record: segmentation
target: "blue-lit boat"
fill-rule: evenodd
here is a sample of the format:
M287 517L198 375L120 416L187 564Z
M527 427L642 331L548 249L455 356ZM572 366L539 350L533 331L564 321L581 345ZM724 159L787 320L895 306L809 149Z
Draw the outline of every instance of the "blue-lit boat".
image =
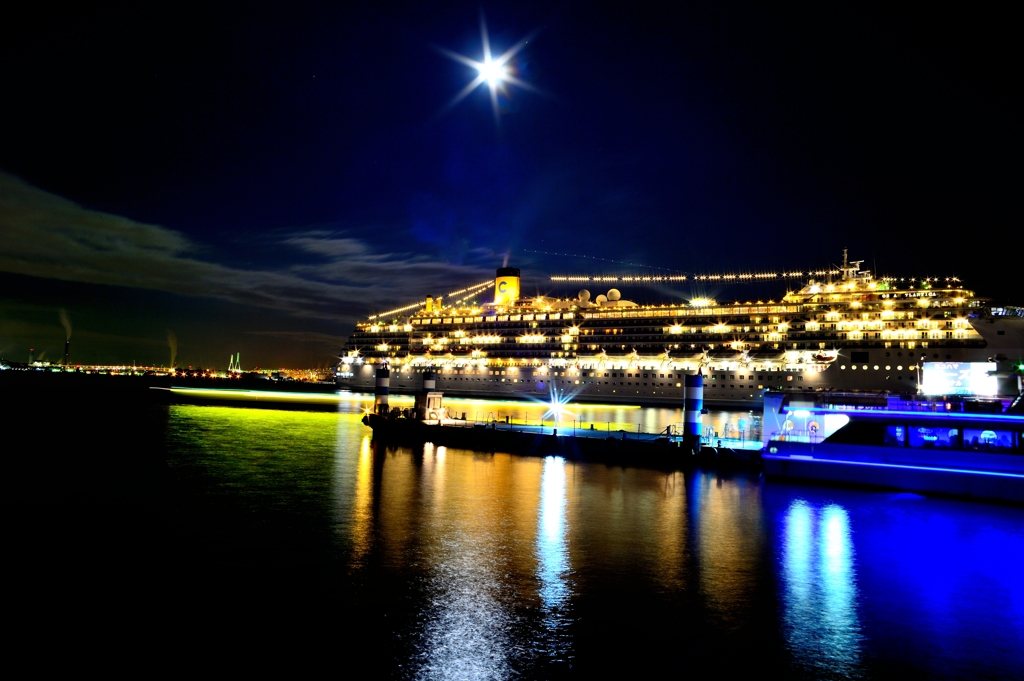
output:
M884 487L917 492L1024 503L1024 406L1020 398L1004 411L998 402L933 400L925 402L890 397L884 404L844 404L814 396L768 395L765 407L766 446L763 455L765 477Z

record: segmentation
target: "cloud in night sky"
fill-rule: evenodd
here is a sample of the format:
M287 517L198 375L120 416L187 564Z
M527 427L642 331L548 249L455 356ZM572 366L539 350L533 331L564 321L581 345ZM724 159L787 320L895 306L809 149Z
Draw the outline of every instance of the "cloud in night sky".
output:
M293 253L295 261L278 269L243 269L200 258L210 251L175 230L89 209L35 187L10 174L0 173L0 231L4 242L0 254L0 271L68 281L119 286L226 300L233 303L285 311L298 316L330 319L358 316L386 307L408 304L427 292L439 294L493 277L490 267L452 265L420 255L376 252L360 240L324 231L301 232L278 241L284 258Z

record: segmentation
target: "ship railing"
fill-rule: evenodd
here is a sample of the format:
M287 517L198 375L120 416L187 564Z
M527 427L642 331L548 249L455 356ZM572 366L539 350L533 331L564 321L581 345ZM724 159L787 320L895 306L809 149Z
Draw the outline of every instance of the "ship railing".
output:
M947 399L939 398L932 400L891 400L885 409L892 410L907 411L929 413L969 413L973 411L979 413L1000 413L1004 410L1003 400L997 399L977 399L965 400L954 397Z
M720 432L715 430L714 426L705 426L700 437L701 447L724 448L734 450L753 450L762 448L763 443L759 436L760 428L741 428L733 426Z
M556 433L561 436L610 437L617 439L633 441L653 441L667 437L673 440L680 438L682 434L682 425L672 425L654 432L645 432L642 424L627 424L610 422L588 421L576 419L530 418L525 415L476 411L470 421L472 425L483 426L496 430L512 431L525 430L547 434Z
M892 400L885 409L890 410L907 411L929 413L962 412L963 408L962 403L931 402Z
M795 442L815 444L819 444L825 440L825 436L820 431L812 429L790 429L792 430L773 431L770 435L769 440L774 441Z

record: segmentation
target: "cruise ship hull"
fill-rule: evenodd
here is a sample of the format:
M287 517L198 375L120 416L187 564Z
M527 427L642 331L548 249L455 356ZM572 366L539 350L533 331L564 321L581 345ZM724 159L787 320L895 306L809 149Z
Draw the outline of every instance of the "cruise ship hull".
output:
M844 259L843 265L825 281L811 280L799 291L789 291L781 300L723 304L705 298L646 306L622 299L617 288L592 300L587 289L572 298L520 297L518 268L500 268L494 281L451 293L465 296L447 306L437 297L360 322L344 349L336 374L339 388L373 392L377 368L388 366L391 392L420 391L424 371L436 374L436 389L455 396L508 399L571 400L582 402L665 405L682 403L684 375L700 372L705 377L705 402L718 405L756 406L766 390L917 393L927 363L992 362L1001 395L1016 395L1020 389L1020 365L1024 355L1024 309L992 309L953 280L940 287L932 280L875 279ZM495 288L494 303L472 301L489 287Z
M809 390L917 393L920 361L966 362L987 360L984 352L960 348L940 348L930 352L887 349L859 350L857 364L842 355L825 369L791 370L737 366L709 364L701 370L705 378L704 402L721 406L760 406L763 392L767 389L803 391ZM530 368L506 369L483 368L479 370L447 369L436 367L436 389L452 396L504 399L535 399L547 401L555 390L563 398L581 402L622 404L681 405L683 398L682 376L688 372L673 368L593 369L556 368L544 370ZM422 384L422 368L391 364L390 391L397 393L420 391ZM374 392L375 365L351 365L350 376L339 376L338 387L361 392Z

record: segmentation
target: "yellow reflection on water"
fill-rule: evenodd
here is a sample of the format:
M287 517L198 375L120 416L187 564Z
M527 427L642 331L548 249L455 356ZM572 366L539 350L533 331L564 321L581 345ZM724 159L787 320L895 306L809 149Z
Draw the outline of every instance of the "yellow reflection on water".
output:
M517 620L514 601L518 594L507 589L506 575L533 572L530 547L536 526L541 461L505 455L480 454L425 446L423 458L423 485L434 489L424 491L416 518L408 518L407 531L418 535L417 558L428 572L427 586L433 606L423 613L420 631L421 655L416 675L423 678L508 678L518 653L512 644ZM396 480L406 479L392 467L384 475L389 494L396 493ZM396 460L388 459L387 466L400 463Z
M201 406L185 404L176 404L169 407L169 433L173 440L186 441L192 449L204 453L199 460L213 466L228 462L238 470L260 466L281 465L284 460L290 461L290 466L279 470L280 475L291 476L297 474L296 464L323 464L313 456L332 452L342 423L357 421L358 415L323 412L252 409L223 406Z
M372 455L370 438L367 434L361 441L357 463L354 496L352 507L352 525L351 538L353 546L353 564L362 565L371 545L372 521L372 502L373 498L372 483ZM339 461L347 461L347 457L339 457Z
M652 536L658 547L658 559L652 576L665 590L680 590L685 588L688 576L686 569L688 530L688 524L686 478L683 472L663 473L663 493L660 501L653 510L651 519L652 525Z
M758 482L722 481L711 475L674 473L568 462L558 457L537 458L471 452L426 444L419 448L389 447L371 441L370 430L358 423L361 415L173 405L171 426L195 441L199 465L222 467L214 479L237 495L266 495L258 501L265 507L294 505L311 518L316 512L333 519L332 549L352 550L352 567L403 576L423 603L409 634L418 653L411 674L423 678L506 678L515 675L521 656L547 655L560 660L572 647L568 631L576 631L571 611L579 584L626 575L635 583L653 583L670 599L698 587L717 617L738 621L747 616L764 543ZM829 539L820 558L834 581L825 609L840 616L849 600L846 547L842 519L833 513L825 526ZM521 631L538 629L538 650L523 651ZM609 411L603 417L628 419L628 413ZM658 410L672 418L673 410Z
M700 588L717 619L727 626L740 626L747 618L752 607L752 595L757 586L755 579L759 569L757 562L764 545L765 533L760 486L755 482L741 479L724 481L715 474L699 474L694 485L695 508L698 532L696 543L698 554Z
M569 465L566 471L568 548L571 566L577 571L586 571L599 564L602 570L614 573L639 575L665 585L677 587L685 580L686 530L687 515L685 475L670 475L657 471L594 465Z
M547 641L548 653L556 660L565 660L571 649L566 629L570 619L568 608L571 591L569 579L571 567L568 549L568 533L566 513L567 497L566 463L562 457L550 456L544 459L542 476L536 544L537 570L544 628L543 634Z
M446 489L446 468L444 464L447 448L443 446L437 447L432 443L428 442L423 445L423 473L422 490L425 506L429 508L442 508Z
M513 643L524 596L533 608L542 598L509 587L509 575L535 575L538 561L532 546L536 538L543 464L541 460L447 449L428 443L418 450L406 448L386 449L375 443L360 448L354 506L353 545L361 551L368 526L374 563L389 570L422 575L427 607L421 612L414 635L417 639L416 676L422 678L506 678L512 674L516 657L525 653Z
M298 540L291 527L307 533L326 532L326 546L348 546L350 531L358 542L366 539L366 523L353 522L353 517L362 518L361 511L352 511L353 503L366 504L366 470L353 465L363 435L358 414L173 404L168 407L169 466L200 491L188 502L209 510L213 504L213 521L199 529L214 536L222 532L225 540L233 540L237 522L260 541L275 546Z

